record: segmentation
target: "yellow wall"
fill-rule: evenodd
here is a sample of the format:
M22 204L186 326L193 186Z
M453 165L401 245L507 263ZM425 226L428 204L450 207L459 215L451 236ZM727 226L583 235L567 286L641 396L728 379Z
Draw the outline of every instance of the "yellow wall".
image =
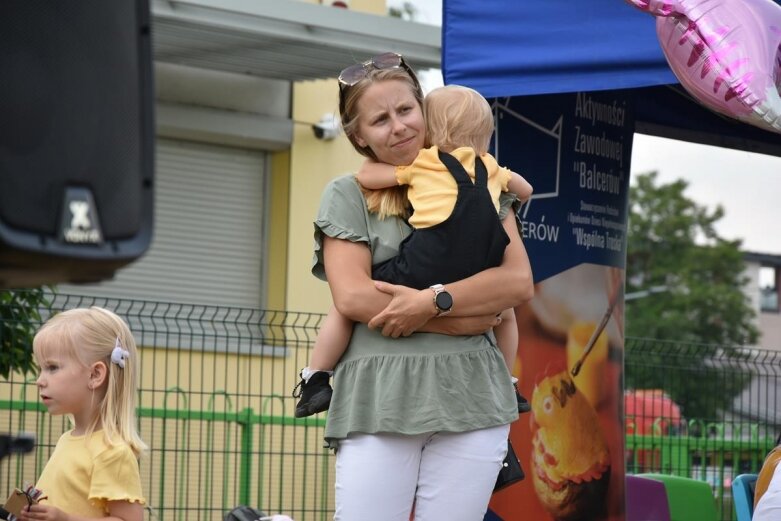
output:
M363 160L354 150L347 139L342 135L331 141L316 140L310 124L295 124L291 154L289 239L288 244L288 274L287 309L308 312L327 312L331 299L327 285L311 275L313 247L313 222L317 212L321 193L328 181L337 176L354 171ZM294 87L293 119L297 122L316 122L326 113L338 113L338 89L336 79L297 83Z
M269 177L268 220L268 239L267 272L266 276L267 286L266 300L264 308L274 310L285 310L286 305L287 265L288 260L287 241L289 225L290 151L287 150L270 154Z
M334 70L334 79L294 83L292 119L296 122L290 154L289 213L287 247L288 268L287 273L286 310L326 313L332 302L328 286L311 275L313 244L313 223L318 207L321 193L327 182L337 176L355 171L362 160L342 134L333 141L323 141L315 138L310 125L319 121L324 114L331 113L338 115L338 86L335 78L340 71ZM386 13L385 0L350 0L350 10L382 15ZM368 57L355 56L355 61ZM309 3L325 3L318 0L313 0Z

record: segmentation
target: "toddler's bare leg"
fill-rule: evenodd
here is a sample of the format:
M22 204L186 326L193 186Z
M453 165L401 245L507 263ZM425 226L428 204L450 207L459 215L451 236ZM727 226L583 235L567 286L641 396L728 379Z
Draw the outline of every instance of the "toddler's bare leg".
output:
M515 314L513 309L506 309L501 314L501 323L493 329L500 350L510 373L513 374L519 339Z
M345 351L351 337L354 323L342 315L336 308L332 306L321 327L315 342L311 356L309 366L310 370L315 371L332 371L335 366Z
M332 306L321 327L311 354L309 366L303 368L300 372L301 382L294 388L293 396L300 399L296 405L295 416L300 418L319 413L328 409L333 391L330 382L330 377L333 373L333 369L343 354L351 337L353 327L353 323L338 312L335 307Z
M494 328L497 343L512 377L513 385L514 390L518 404L518 411L521 413L530 411L530 406L527 399L520 394L516 386L517 380L514 374L519 338L515 313L513 309L506 309L500 315L502 319L499 325Z

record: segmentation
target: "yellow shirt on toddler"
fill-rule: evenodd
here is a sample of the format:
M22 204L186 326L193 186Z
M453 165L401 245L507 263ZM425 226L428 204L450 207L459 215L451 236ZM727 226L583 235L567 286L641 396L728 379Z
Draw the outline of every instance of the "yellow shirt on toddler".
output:
M90 518L100 518L108 515L107 502L121 500L146 504L142 492L138 462L136 456L127 444L119 441L113 446L108 444L104 437L103 431L97 431L88 436L74 436L71 430L61 436L36 485L48 498L42 503L54 506L67 513L79 515Z
M438 148L435 146L421 150L411 165L396 167L396 178L399 185L408 185L408 198L414 210L409 222L415 229L427 228L445 221L451 214L455 205L458 190L456 181L438 157ZM499 195L508 190L508 183L511 177L511 171L498 165L494 157L488 153L480 156L487 170L487 185L497 211L499 211ZM474 183L475 176L474 170L475 150L470 147L462 147L450 152L462 165Z

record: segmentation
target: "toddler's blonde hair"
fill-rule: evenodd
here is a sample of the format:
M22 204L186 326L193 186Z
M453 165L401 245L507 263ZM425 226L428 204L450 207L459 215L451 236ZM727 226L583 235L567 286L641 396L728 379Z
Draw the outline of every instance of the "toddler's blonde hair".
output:
M451 152L457 148L464 147L471 147L479 154L486 154L494 128L494 120L492 111L490 106L483 96L471 88L457 85L449 85L432 90L425 98L423 107L429 142L444 152Z
M104 362L107 367L107 384L105 396L99 406L99 413L87 427L86 432L90 435L100 423L107 442L113 444L118 439L126 442L138 457L147 447L138 434L136 422L137 384L139 361L137 346L128 326L118 315L106 309L94 306L89 308L77 308L59 313L48 320L38 331L33 342L33 349L37 360L45 359L47 353L56 351L87 367L97 362ZM118 340L120 347L130 353L125 359L124 369L110 360Z

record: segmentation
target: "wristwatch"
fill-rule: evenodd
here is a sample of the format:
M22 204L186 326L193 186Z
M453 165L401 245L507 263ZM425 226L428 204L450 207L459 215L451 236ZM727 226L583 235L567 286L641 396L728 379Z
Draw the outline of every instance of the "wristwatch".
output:
M451 312L453 303L452 295L446 290L442 284L435 284L429 287L434 293L433 301L438 317L446 315Z

